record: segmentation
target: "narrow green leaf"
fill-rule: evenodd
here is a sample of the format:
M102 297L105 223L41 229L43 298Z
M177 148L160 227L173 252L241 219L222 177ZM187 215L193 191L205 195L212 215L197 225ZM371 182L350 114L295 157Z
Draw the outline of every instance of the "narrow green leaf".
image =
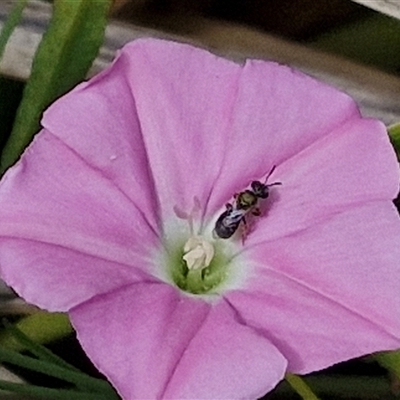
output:
M78 82L84 79L103 41L108 12L112 0L54 0L52 18L35 55L33 62L31 74L24 91L24 95L17 113L15 123L9 139L3 151L0 170L1 174L10 166L16 162L23 151L39 128L39 123L43 110L58 97L70 89Z
M120 398L115 395L111 395L107 393L80 392L71 390L64 389L60 389L48 388L38 386L14 383L6 381L0 380L0 389L5 390L12 392L36 397L42 400L46 399L55 400L116 400Z
M23 10L28 0L17 0L9 14L7 19L4 24L0 34L0 60L2 57L5 49L9 39L15 28L21 20Z
M24 318L19 321L16 325L16 327L28 336L35 342L40 343L48 343L66 336L74 331L66 314L60 313L50 313L43 311L41 311ZM21 351L26 349L13 335L6 331L0 332L0 345L12 350Z
M288 383L296 392L303 400L318 400L318 398L304 380L298 376L293 374L285 374L285 379Z
M19 329L4 319L3 324L8 332L22 345L30 352L41 360L50 363L52 363L61 367L75 371L80 372L77 368L67 362L55 354L45 347L38 343L33 341Z
M3 324L5 327L7 332L9 332L11 336L15 338L17 342L21 344L24 348L39 359L48 363L80 373L80 370L74 366L68 363L60 357L55 354L45 347L38 343L33 341L26 335L14 325L10 323L5 319L3 319ZM84 389L85 387L77 384L77 389Z
M39 360L18 353L4 348L0 347L0 361L5 362L50 376L78 386L85 389L90 392L105 393L111 394L115 393L111 386L106 381L92 377L80 372L76 372Z

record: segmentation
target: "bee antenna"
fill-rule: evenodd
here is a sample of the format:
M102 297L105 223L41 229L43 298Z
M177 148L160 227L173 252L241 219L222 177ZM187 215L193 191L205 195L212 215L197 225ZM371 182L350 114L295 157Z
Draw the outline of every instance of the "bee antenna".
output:
M267 175L265 179L264 184L266 184L268 179L272 174L276 168L276 165L273 165L271 169Z
M269 187L277 185L282 185L282 182L275 182L267 185L265 185Z

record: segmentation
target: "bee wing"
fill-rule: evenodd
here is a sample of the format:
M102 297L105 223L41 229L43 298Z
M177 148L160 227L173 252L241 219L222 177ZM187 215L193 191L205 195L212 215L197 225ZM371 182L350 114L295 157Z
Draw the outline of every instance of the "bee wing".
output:
M242 209L233 209L225 219L226 225L235 224L239 223L245 215L247 212L246 210Z

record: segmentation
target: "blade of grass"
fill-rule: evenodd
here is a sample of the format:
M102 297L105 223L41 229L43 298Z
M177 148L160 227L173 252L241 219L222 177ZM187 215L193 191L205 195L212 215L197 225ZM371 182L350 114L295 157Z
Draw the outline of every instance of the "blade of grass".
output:
M84 79L98 51L103 40L107 19L107 15L113 0L54 0L53 7L53 14L48 28L37 50L33 61L31 74L24 91L23 98L18 109L13 129L2 153L0 164L0 173L4 173L5 170L16 162L25 148L39 129L39 123L43 110L58 97L70 89L78 82Z
M0 380L0 389L5 390L12 392L36 397L42 400L46 399L55 400L119 400L119 397L116 395L112 396L108 394L84 392L79 392L71 390L63 389L59 389L47 388L38 386L21 384Z
M18 341L30 352L41 360L49 362L64 368L69 369L76 372L81 372L81 371L58 356L40 344L32 340L20 330L15 326L10 323L5 319L3 319L3 324L7 331Z
M319 400L317 396L316 396L308 385L303 379L296 375L292 374L285 374L285 379L288 383L296 392L303 400Z
M19 354L19 353L2 348L0 348L0 362L4 362L34 371L71 383L85 389L90 392L104 393L112 395L115 392L107 382L100 379L93 378L85 374L76 372L39 360Z

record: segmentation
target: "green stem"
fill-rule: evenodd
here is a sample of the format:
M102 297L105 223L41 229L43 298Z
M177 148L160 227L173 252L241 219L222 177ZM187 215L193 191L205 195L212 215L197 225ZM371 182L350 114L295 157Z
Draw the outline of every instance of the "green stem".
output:
M286 380L293 389L301 396L303 400L319 400L318 398L313 392L303 379L296 375L290 374L286 374L285 378Z

